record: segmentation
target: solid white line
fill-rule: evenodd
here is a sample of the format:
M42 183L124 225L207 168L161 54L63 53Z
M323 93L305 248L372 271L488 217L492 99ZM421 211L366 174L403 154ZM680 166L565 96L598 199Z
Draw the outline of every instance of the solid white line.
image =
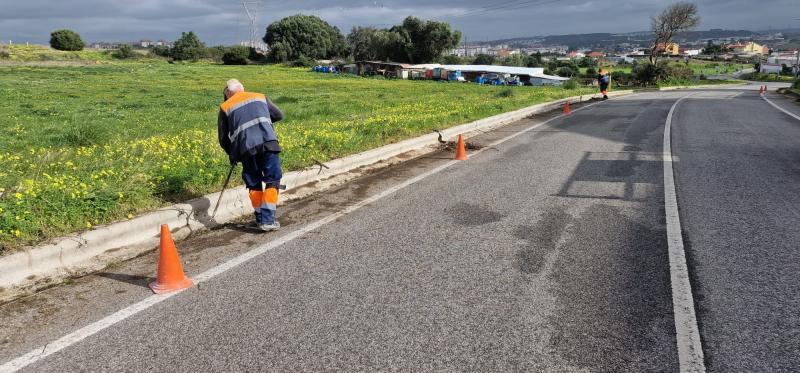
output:
M311 223L303 227L266 244L256 247L249 251L193 277L193 283L198 284L207 281L233 268L251 260L271 250L353 212L365 206L380 200L390 195L454 165L461 161L450 161L440 166L401 183L317 221ZM56 340L5 363L0 366L0 373L9 373L14 372L81 341L99 332L147 309L182 292L153 295ZM477 155L492 147L500 144L540 127L565 116L562 114L508 136L492 143L487 147L472 153L471 157ZM576 112L598 104L599 102L580 107L571 112Z
M766 94L762 94L761 97L768 103L779 110L794 118L798 120L800 120L800 116L790 112L787 110L779 106L770 100L766 97Z
M674 113L680 102L690 96L684 96L676 101L671 108L666 119L663 144L663 152L666 156L663 163L664 173L664 186L668 249L670 269L673 307L679 362L681 372L705 372L704 357L697 322L682 236L675 184L671 148L671 126Z

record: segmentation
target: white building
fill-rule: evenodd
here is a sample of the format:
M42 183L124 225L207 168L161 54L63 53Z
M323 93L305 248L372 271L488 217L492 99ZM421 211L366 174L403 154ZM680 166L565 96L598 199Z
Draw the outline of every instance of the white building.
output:
M474 57L480 54L489 54L489 46L471 46L467 45L466 47L462 47L454 49L448 54L453 55L460 57Z

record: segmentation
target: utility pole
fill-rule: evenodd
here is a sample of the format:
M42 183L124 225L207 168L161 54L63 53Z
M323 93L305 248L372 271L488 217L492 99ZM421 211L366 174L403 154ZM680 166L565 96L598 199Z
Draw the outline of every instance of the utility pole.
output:
M254 48L258 45L258 36L257 23L258 11L263 4L263 0L242 0L242 5L245 11L245 13L249 21L249 47Z

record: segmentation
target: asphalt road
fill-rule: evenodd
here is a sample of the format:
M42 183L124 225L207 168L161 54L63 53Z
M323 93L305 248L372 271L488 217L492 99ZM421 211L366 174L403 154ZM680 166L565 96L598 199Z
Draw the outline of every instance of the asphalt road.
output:
M800 121L769 106L755 93L749 92L732 99L706 98L706 94L683 102L677 111L673 133L673 153L681 159L675 166L684 237L692 268L701 334L706 352L707 365L712 371L737 372L797 371L800 367ZM771 97L782 106L795 110L790 102Z
M677 106L671 127L679 209L708 371L773 371L797 369L799 352L800 294L798 235L800 122L766 104L749 86L744 90L645 93L606 101L552 121L449 167L443 153L411 162L318 198L321 204L339 210L426 172L433 174L267 252L170 299L165 300L26 367L26 371L571 371L679 371L664 209L663 138L666 115L678 98L693 94ZM119 275L85 279L81 289L125 288L129 293L102 292L105 312L88 312L92 299L63 308L71 315L85 307L89 316L66 323L50 315L51 327L17 328L0 349L0 364L110 313L109 301L127 304L146 298L145 276ZM259 236L233 228L215 231L209 237L179 244L193 254L214 245L244 252L257 241L267 242L311 222L295 212L307 206L289 206L281 213L289 221L282 233ZM484 145L542 122L545 118L531 118L474 139ZM54 289L58 296L28 303L31 310L69 298L70 289ZM35 319L35 312L15 311L18 316L0 316L4 324ZM318 210L313 219L332 213Z

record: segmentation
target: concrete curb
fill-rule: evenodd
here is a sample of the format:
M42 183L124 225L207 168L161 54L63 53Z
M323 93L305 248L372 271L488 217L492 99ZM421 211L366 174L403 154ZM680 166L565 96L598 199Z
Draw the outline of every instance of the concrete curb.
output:
M25 249L0 258L0 302L58 283L67 278L85 274L102 269L112 263L131 259L157 247L159 240L160 224L169 224L175 239L182 239L199 230L213 227L252 213L247 190L242 186L225 192L215 219L210 219L210 212L219 197L219 192L184 203L166 207L133 219L99 227L76 235L63 237L52 243ZM321 173L317 167L286 173L282 181L291 192L283 196L283 202L303 197L336 185L319 181L347 174L356 169L392 159L405 153L416 151L415 156L434 151L438 135L429 134L327 162L329 169ZM449 128L441 131L445 138L452 138L462 133L467 137L514 122L529 116L559 108L568 100L572 102L588 101L597 95L577 96L532 106ZM615 96L630 94L634 91L617 91L609 94ZM393 163L388 162L372 168L380 168Z

